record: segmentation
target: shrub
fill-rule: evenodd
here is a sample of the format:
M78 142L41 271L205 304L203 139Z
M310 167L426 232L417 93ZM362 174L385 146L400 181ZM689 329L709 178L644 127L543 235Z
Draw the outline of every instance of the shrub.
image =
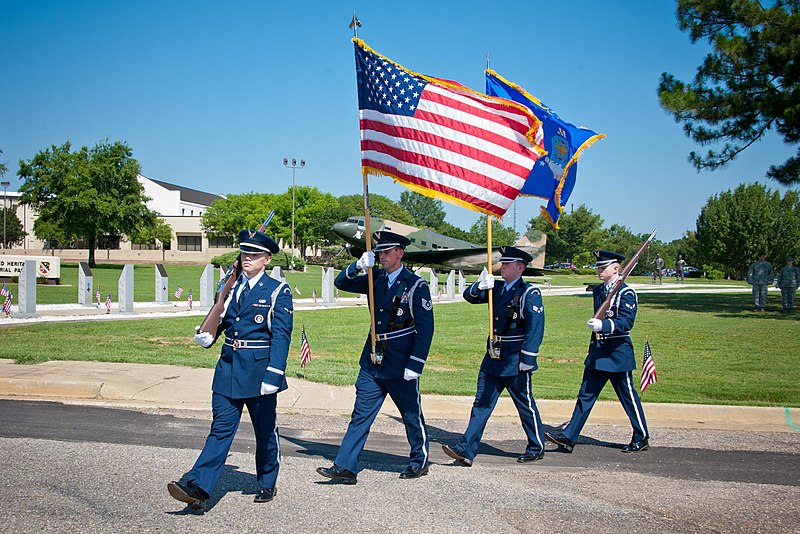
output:
M705 277L710 280L716 280L723 279L724 275L723 271L714 268L708 265L702 265L702 270L705 274ZM697 275L699 276L699 272Z

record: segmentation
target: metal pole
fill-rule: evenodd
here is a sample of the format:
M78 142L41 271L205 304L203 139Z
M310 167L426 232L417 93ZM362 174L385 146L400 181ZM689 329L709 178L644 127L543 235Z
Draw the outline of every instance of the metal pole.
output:
M285 166L292 169L292 223L291 250L292 256L289 268L294 270L294 260L295 238L295 169L304 167L305 161L301 159L298 166L298 161L294 157L289 165L289 158L284 158L283 163Z
M3 249L6 249L6 221L7 189L11 182L4 181L0 183L4 190L4 194L3 199L4 199L3 206Z

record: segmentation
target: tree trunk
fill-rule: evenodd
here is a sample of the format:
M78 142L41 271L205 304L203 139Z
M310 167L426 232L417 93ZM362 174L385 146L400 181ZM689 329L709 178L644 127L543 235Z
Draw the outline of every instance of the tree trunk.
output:
M89 252L88 264L90 268L96 268L95 254L96 240L96 236L93 235L88 238Z

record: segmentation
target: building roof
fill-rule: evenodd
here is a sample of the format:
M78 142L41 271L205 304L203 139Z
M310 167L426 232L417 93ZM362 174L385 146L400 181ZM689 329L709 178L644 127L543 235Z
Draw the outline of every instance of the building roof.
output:
M179 191L180 195L180 200L183 201L205 206L209 206L213 201L224 198L223 196L208 193L193 189L149 178L148 179L166 189L173 191Z

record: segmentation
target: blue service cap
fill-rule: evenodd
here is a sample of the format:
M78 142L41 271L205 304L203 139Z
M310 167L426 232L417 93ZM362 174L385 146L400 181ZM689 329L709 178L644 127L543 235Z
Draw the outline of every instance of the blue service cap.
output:
M256 253L268 253L272 254L276 253L280 250L278 244L264 233L245 229L240 231L238 235L239 243L239 249L241 252Z
M530 254L518 248L511 246L500 247L500 263L508 263L516 261L520 261L527 265L533 258Z
M373 249L374 252L381 252L396 247L404 249L411 244L411 240L402 235L387 231L379 231L373 233L373 240L377 243Z
M597 268L601 267L605 267L613 263L620 263L625 260L625 256L621 254L605 250L593 250L593 254L596 260L594 267Z

